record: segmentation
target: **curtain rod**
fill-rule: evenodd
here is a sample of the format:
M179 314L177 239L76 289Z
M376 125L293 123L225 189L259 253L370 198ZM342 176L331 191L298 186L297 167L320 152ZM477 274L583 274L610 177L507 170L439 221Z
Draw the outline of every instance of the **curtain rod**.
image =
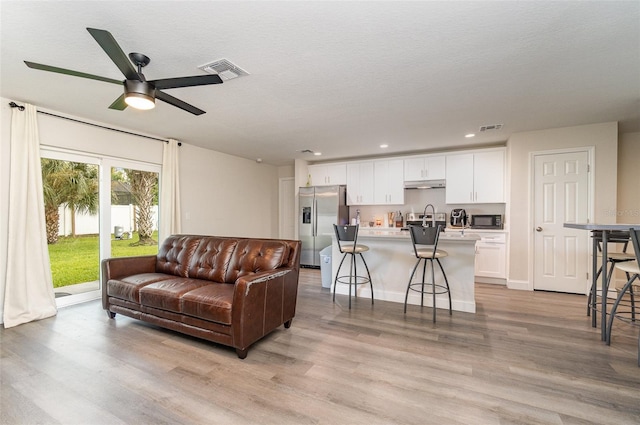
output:
M39 113L79 123L94 126L100 128L123 133L136 136L150 139L165 142L163 143L168 143L168 140L145 135L118 129L105 126L72 118L67 117L48 112L37 110L37 113ZM22 112L26 107L19 105L12 101L8 104L12 108L17 108ZM181 142L178 142L178 146L181 146Z

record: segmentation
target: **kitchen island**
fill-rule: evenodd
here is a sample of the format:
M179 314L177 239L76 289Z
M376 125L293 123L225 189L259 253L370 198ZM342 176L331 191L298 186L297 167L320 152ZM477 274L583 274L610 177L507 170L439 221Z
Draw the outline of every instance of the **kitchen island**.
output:
M404 303L409 277L417 260L415 256L409 232L393 228L374 227L374 228L361 227L358 236L358 242L366 245L371 249L363 254L371 274L375 300L380 300ZM446 250L449 255L441 260L450 285L453 310L472 313L476 312L474 282L475 242L479 239L478 235L444 231L440 235L438 249ZM332 242L332 280L335 278L342 256L338 249L334 235ZM358 296L369 300L371 296L369 285L357 285ZM436 297L436 307L448 309L448 298L445 293ZM420 305L420 294L410 290L408 304ZM349 285L337 283L336 294L348 295ZM436 284L445 284L442 274L436 264ZM414 283L422 280L422 264L414 276ZM358 275L366 274L364 267L358 259ZM432 306L431 296L425 294L424 300L425 306ZM348 274L348 260L346 260L340 275ZM426 281L430 281L430 272L428 268Z

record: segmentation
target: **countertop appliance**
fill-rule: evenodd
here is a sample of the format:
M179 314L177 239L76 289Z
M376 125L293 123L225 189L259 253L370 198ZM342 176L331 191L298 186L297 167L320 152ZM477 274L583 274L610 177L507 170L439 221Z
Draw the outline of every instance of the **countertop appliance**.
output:
M467 223L467 217L466 210L464 209L453 209L450 215L450 225L453 227L465 227Z
M408 230L408 225L417 225L422 226L423 220L426 215L426 226L431 227L434 222L435 217L435 226L441 226L443 232L446 226L446 213L434 213L436 214L429 213L425 214L419 213L407 213L406 227L403 228L403 230Z
M504 225L503 220L503 216L499 214L476 214L471 216L470 223L470 227L474 229L503 229Z
M334 232L333 224L343 225L348 224L349 212L346 202L346 185L334 186L299 187L299 237L302 244L300 264L304 266L320 267L320 257L319 252L324 248L332 244L331 236Z

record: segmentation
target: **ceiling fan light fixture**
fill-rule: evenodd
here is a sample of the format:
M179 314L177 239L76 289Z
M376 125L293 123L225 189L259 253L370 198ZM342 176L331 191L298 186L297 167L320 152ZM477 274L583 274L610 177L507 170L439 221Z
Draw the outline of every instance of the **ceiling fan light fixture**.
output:
M127 105L137 109L144 110L154 109L155 105L155 90L150 84L144 81L125 80L125 102Z

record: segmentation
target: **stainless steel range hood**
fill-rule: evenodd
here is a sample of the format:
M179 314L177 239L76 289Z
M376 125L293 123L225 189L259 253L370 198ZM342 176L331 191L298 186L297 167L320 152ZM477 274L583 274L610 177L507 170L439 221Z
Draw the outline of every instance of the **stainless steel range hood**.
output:
M445 180L424 180L422 181L404 181L404 189L428 189L445 188Z

